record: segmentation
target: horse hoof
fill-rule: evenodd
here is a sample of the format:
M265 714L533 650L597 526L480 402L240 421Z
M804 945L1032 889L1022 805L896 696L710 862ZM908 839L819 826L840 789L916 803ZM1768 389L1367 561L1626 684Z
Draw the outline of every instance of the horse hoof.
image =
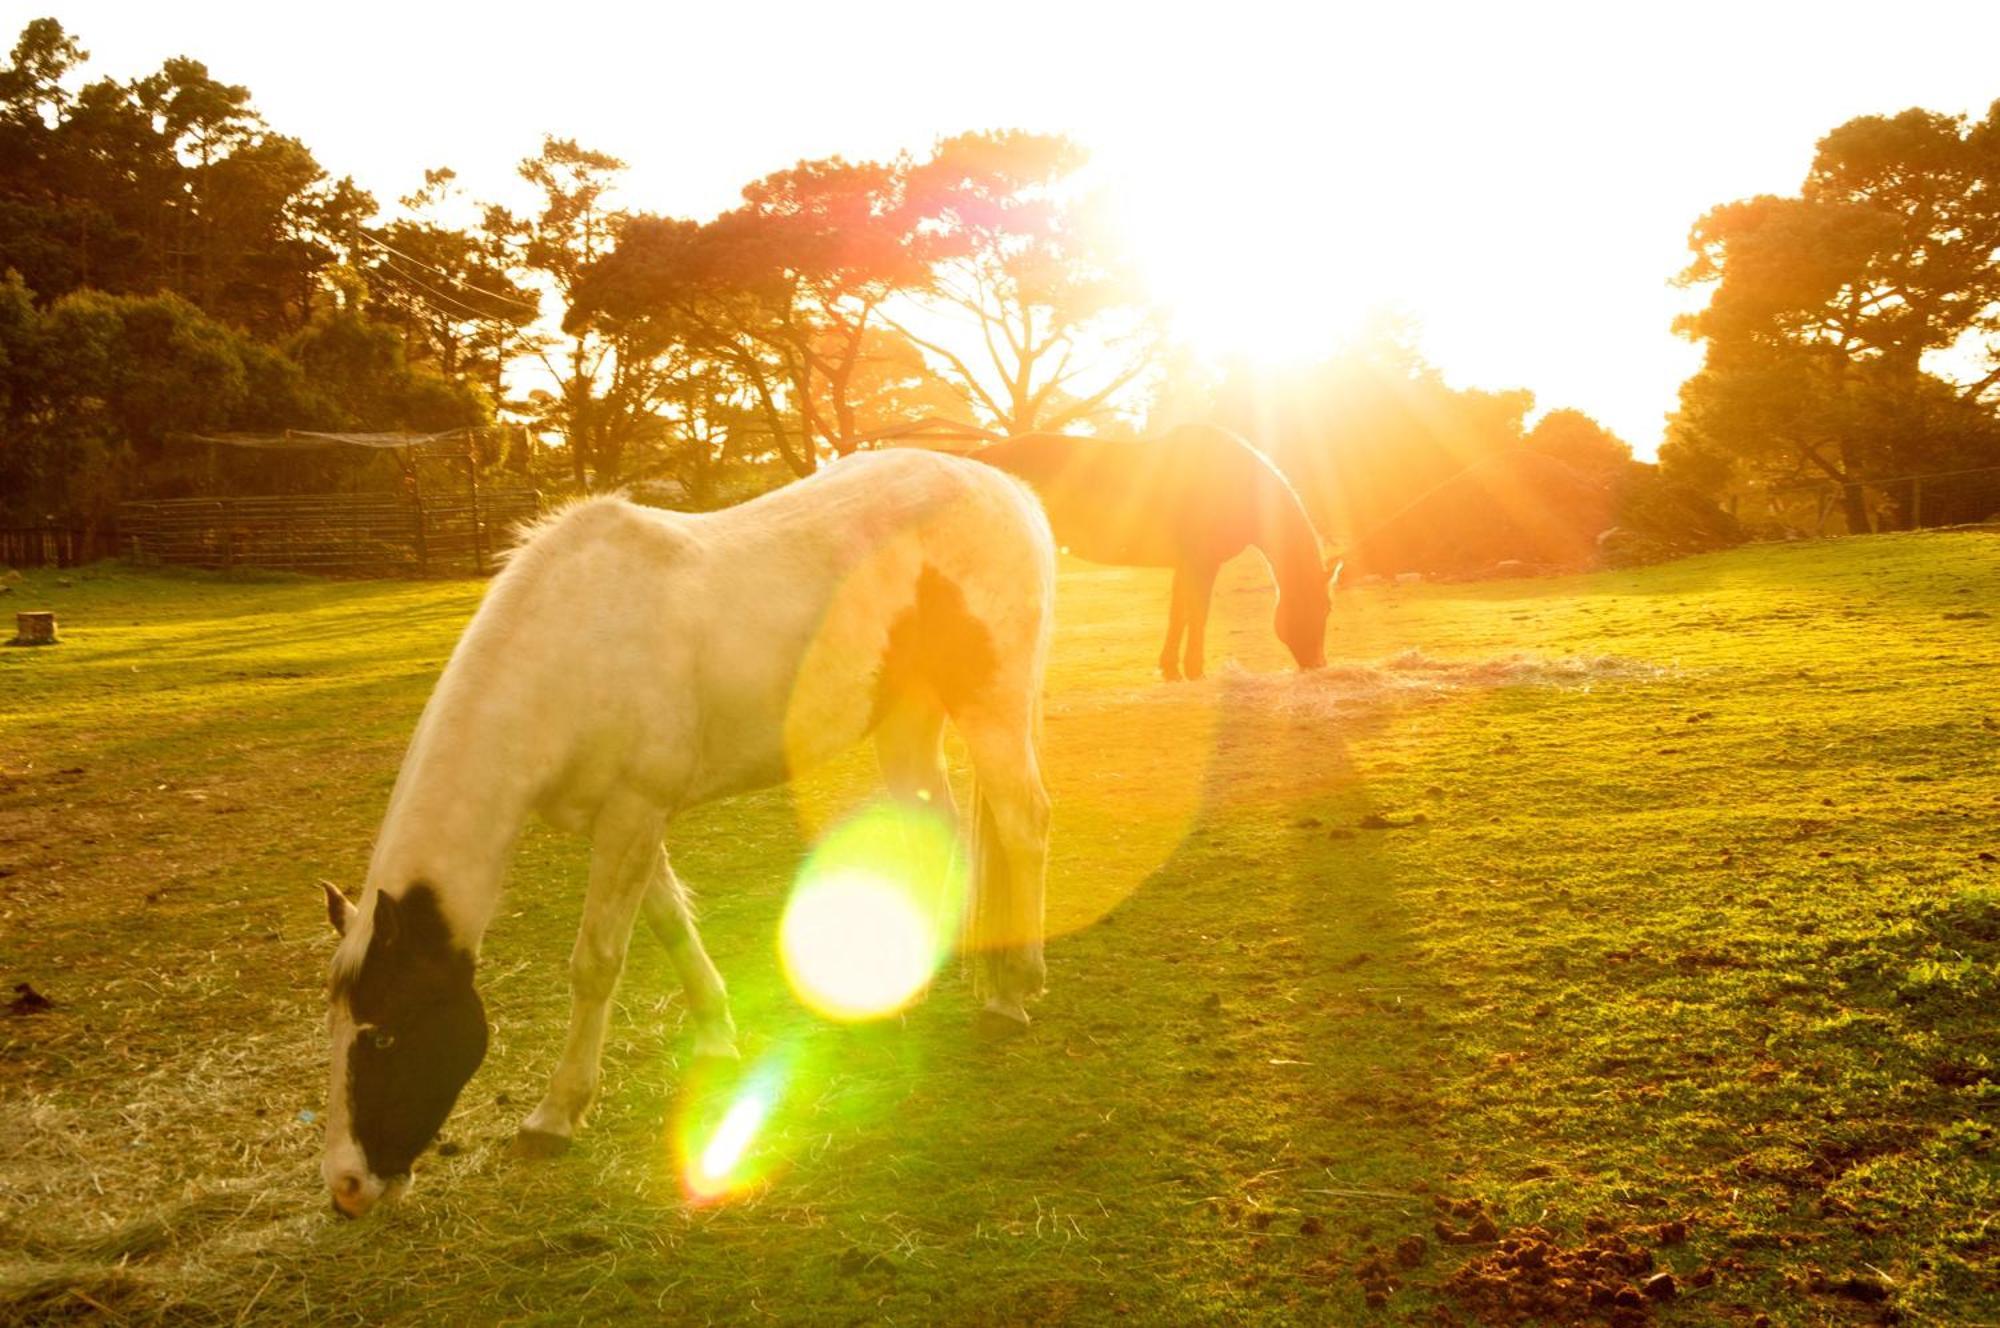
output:
M570 1149L572 1142L571 1137L523 1127L516 1134L511 1151L514 1157L525 1160L545 1160L563 1155Z
M975 1033L981 1041L990 1043L1008 1040L1025 1034L1030 1023L1025 1012L1017 1013L988 1007L981 1010L975 1017Z
M741 1061L740 1053L732 1040L722 1039L711 1040L698 1038L692 1052L695 1062L709 1062L732 1063Z

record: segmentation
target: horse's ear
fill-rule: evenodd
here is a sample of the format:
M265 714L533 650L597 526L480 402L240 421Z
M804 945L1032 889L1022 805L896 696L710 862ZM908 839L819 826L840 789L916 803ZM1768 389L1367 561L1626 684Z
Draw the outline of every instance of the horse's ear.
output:
M357 912L356 907L333 883L322 879L320 883L324 891L329 920L337 935L345 936L349 924Z

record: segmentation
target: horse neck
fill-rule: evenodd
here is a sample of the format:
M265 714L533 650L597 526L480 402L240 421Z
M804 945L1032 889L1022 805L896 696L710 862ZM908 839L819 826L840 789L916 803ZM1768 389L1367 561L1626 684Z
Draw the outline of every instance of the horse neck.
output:
M1294 493L1281 477L1271 474L1266 483L1258 485L1254 498L1256 505L1256 531L1251 542L1262 552L1272 568L1282 593L1319 581L1324 574L1317 534Z
M496 910L508 852L529 808L530 792L516 765L496 745L489 727L463 723L450 693L442 687L420 723L398 777L369 868L369 886L400 896L415 881L430 882L456 939L474 954Z

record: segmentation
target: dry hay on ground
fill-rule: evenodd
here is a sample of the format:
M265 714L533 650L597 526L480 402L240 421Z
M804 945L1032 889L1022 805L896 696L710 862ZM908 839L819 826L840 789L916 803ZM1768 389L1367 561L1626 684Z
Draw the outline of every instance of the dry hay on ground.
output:
M1308 673L1256 673L1231 662L1210 678L1194 683L1157 684L1050 706L1051 714L1134 704L1177 705L1193 700L1217 700L1298 718L1331 717L1399 700L1420 700L1459 692L1522 686L1584 692L1601 683L1659 680L1671 672L1668 667L1614 655L1560 656L1520 653L1456 660L1435 658L1413 648L1373 664L1338 664Z

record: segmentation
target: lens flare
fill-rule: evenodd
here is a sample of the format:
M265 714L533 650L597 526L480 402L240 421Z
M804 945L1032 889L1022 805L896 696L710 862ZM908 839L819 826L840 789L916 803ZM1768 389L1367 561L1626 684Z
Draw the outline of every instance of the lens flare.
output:
M781 963L793 990L806 1006L829 1018L850 1023L894 1015L921 994L952 947L965 904L964 870L949 819L932 808L883 805L869 808L828 835L804 865L782 919L778 939Z
M763 1176L750 1152L779 1102L784 1075L782 1067L773 1061L760 1066L740 1082L718 1119L702 1107L698 1098L685 1105L680 1135L681 1180L688 1197L703 1203L723 1199L751 1189Z
M752 1092L740 1097L730 1108L686 1175L690 1189L703 1196L719 1195L731 1188L731 1180L773 1105L767 1094Z

